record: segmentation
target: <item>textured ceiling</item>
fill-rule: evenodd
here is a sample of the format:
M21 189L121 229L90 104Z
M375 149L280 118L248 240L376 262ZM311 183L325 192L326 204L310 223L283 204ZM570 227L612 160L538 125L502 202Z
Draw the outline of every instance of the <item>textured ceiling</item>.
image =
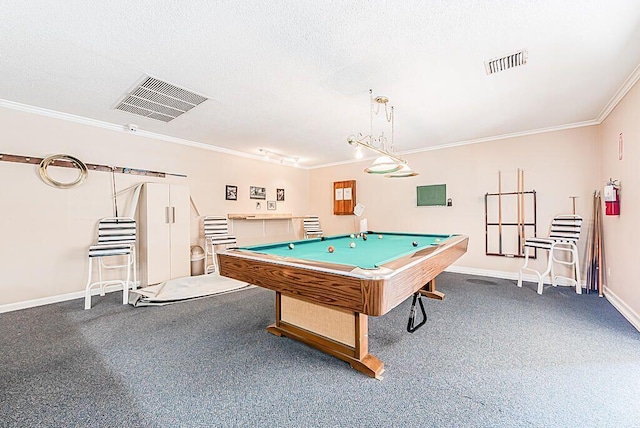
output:
M0 99L121 125L136 123L141 130L257 155L259 147L301 158L301 165L312 166L354 159L354 150L345 141L350 134L369 131L369 87L378 95L387 95L395 109L395 147L402 152L595 120L640 63L640 0L619 0L389 1L204 1L92 1L33 2L0 0L3 17L0 21ZM112 108L146 74L208 96L209 100L169 123L142 118ZM528 49L528 64L487 77L483 61L520 50ZM374 127L384 130L382 117L375 117Z

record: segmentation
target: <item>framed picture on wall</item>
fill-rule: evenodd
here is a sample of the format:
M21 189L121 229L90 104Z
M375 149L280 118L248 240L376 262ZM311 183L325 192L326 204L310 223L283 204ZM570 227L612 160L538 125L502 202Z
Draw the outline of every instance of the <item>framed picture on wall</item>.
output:
M276 210L276 201L267 201L267 210Z
M237 200L237 186L230 185L226 185L226 190L225 192L226 196L226 200Z
M263 187L250 186L250 199L262 199L262 200L266 199L266 189Z
M285 201L285 189L277 189L276 194L276 200L279 201Z

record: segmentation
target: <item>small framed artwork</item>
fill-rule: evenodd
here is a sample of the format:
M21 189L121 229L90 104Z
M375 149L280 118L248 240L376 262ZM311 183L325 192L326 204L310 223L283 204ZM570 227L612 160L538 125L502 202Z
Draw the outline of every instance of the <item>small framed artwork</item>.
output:
M250 199L260 199L265 200L266 198L266 189L263 187L250 186Z
M276 201L267 201L267 210L276 210Z
M285 201L285 189L277 189L276 194L276 200L279 201Z
M237 200L237 186L230 185L226 185L226 190L225 192L226 196L226 200Z

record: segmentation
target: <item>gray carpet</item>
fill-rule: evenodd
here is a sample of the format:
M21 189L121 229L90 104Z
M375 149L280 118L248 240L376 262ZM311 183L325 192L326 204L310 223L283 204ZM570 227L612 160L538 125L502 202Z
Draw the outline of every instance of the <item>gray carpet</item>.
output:
M264 328L274 320L274 293L259 288L163 307L134 308L120 305L121 293L94 298L94 308L84 312L81 299L0 315L0 427L58 426L167 427L179 426L344 427L640 427L640 335L605 299L592 295L576 295L571 289L546 287L542 297L536 294L532 283L519 290L512 281L445 273L438 278L438 288L446 293L445 301L426 300L429 323L412 335L406 332L409 300L382 317L370 317L370 351L385 363L384 381L369 379L343 362L297 342L268 334Z

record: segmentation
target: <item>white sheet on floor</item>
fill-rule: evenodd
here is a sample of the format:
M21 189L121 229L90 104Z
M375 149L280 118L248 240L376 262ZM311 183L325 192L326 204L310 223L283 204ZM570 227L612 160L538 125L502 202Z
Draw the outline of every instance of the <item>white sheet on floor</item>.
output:
M136 307L141 306L158 306L205 297L217 294L226 293L255 287L249 284L221 276L216 273L212 274L179 278L170 280L162 283L135 290L131 290L129 296L129 303Z

